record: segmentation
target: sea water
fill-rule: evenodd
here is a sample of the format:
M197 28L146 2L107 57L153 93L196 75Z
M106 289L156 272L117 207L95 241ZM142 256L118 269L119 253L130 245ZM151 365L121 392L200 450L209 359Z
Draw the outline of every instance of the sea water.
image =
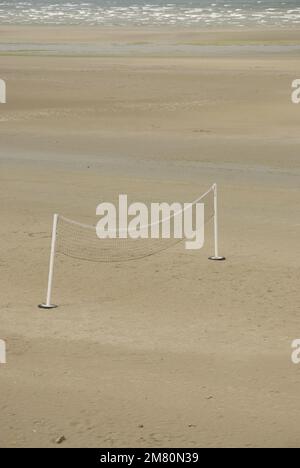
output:
M297 26L300 22L300 0L189 0L157 1L131 0L90 0L82 2L78 0L32 0L22 1L12 0L6 1L0 0L0 24L76 24L132 26L146 25L150 26L169 25L188 27L195 26L201 27L206 26L232 26L241 27L254 25L261 26Z

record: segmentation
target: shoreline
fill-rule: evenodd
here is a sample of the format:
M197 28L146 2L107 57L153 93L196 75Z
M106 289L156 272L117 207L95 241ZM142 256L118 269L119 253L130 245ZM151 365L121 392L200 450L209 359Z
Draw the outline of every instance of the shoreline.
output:
M32 34L35 41L41 43L47 42L58 43L65 39L68 43L77 42L103 41L110 39L128 40L130 42L135 42L141 38L150 41L155 39L162 41L171 41L175 42L178 37L186 43L189 39L193 43L207 45L213 45L226 42L230 44L243 43L247 44L251 43L269 43L300 44L300 28L286 27L262 27L258 26L245 27L241 30L240 28L209 27L205 28L193 27L165 26L120 26L116 27L106 26L78 25L40 25L0 24L0 33L1 43L18 43L24 41L29 42Z
M21 57L25 56L56 57L100 58L111 57L117 58L126 57L183 57L205 57L242 55L246 56L282 54L300 55L300 30L250 28L242 31L235 29L202 29L170 27L157 27L153 28L143 27L131 28L125 27L113 28L109 27L64 25L60 26L24 26L14 25L0 27L0 57Z

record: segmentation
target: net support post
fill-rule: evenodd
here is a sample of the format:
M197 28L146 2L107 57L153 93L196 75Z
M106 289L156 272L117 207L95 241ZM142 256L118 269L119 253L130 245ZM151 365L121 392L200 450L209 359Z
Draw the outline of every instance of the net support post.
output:
M50 260L49 267L48 282L47 293L46 302L39 305L39 308L44 309L52 309L57 307L58 306L51 303L52 292L53 278L54 268L54 264L56 249L57 226L58 222L58 214L55 214L53 220L52 238L51 243L51 247Z
M217 184L213 184L214 198L214 255L208 258L211 260L214 261L224 261L227 259L224 257L219 255L218 234L218 195Z

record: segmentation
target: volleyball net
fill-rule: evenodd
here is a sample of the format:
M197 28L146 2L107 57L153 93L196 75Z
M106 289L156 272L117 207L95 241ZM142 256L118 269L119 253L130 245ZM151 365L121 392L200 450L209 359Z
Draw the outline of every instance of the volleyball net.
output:
M210 189L192 202L184 205L183 209L172 209L167 212L167 217L163 209L160 210L160 219L140 227L139 231L140 235L131 236L130 226L125 233L118 229L117 230L100 239L97 235L97 225L79 222L58 214L54 215L53 223L48 281L46 302L38 307L48 309L56 307L51 301L54 269L55 258L57 254L85 261L105 263L118 262L126 262L145 258L173 248L178 244L186 240L185 230L181 229L181 235L170 235L176 231L175 226L181 225L188 210L191 215L194 207L202 203L204 208L203 224L207 224L210 220L214 220L214 255L209 259L214 260L225 260L219 256L218 247L218 213L217 186L215 183ZM159 204L160 208L165 204Z

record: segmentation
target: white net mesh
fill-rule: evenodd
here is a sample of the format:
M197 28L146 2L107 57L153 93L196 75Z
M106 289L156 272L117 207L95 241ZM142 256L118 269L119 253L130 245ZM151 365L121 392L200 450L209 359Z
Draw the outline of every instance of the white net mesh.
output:
M179 239L173 237L166 239L160 237L155 239L150 237L146 239L143 238L133 239L130 236L124 239L117 237L116 238L98 239L96 232L96 225L83 224L61 216L58 217L57 232L56 251L61 254L78 259L96 262L121 262L139 259L147 257L171 248L177 244L184 241L184 237ZM204 219L205 223L209 222L214 216L214 192L212 186L207 192L189 205L190 207L198 203L204 203ZM169 221L171 227L176 216L183 213L182 209L181 213L177 212L172 214L168 219L162 219L160 222L160 233L162 230L162 224ZM149 227L151 233L151 223Z

